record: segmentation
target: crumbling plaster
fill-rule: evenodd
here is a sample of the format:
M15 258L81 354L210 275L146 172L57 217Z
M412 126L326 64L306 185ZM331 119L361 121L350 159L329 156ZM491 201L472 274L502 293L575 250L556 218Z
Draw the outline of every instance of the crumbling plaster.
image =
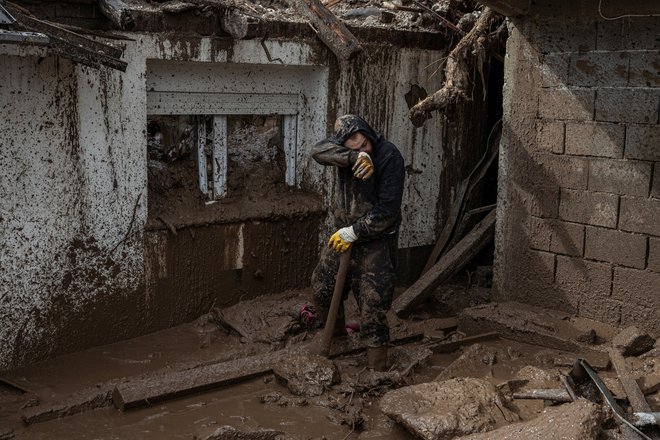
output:
M66 60L34 51L17 50L15 46L0 46L2 56L0 96L4 117L0 124L2 151L0 158L0 231L1 266L0 281L0 370L29 363L61 353L133 336L182 322L175 310L159 310L145 285L153 278L146 272L144 226L147 220L146 123L148 65L154 60L170 60L177 63L238 63L266 71L265 65L299 66L321 73L316 79L327 80L328 97L317 94L320 101L310 104L312 121L306 125L298 144L297 184L304 187L331 191L332 180L326 170L308 160L308 146L325 136L337 113L349 112L361 113L400 147L411 169L404 202L405 219L401 238L401 247L431 244L439 222L437 206L427 200L438 200L443 145L438 145L444 123L436 117L423 128L414 130L407 120L407 107L403 97L413 83L434 91L442 80L426 68L443 55L437 51L376 47L363 58L365 65L342 68L338 74L327 75L337 64L326 64L327 51L317 42L271 41L217 39L125 34L130 40L114 41L125 45L124 59L129 63L126 73L78 66Z

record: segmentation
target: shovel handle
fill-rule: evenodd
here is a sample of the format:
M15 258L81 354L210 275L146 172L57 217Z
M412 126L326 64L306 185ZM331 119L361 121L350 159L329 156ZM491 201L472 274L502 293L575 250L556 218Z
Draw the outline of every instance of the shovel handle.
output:
M325 325L322 336L320 349L319 353L321 356L328 357L330 353L330 348L336 320L343 293L344 286L350 260L351 248L341 254L339 266L333 294Z

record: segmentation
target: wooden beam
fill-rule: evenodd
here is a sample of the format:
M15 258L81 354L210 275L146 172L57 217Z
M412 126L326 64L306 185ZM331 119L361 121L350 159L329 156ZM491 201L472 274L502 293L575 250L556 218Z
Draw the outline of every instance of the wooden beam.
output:
M413 307L419 304L431 294L437 286L449 279L468 263L494 237L495 211L492 211L469 233L450 250L427 272L393 302L392 308L399 317L404 317L408 315Z
M514 392L513 395L513 399L538 399L551 401L556 402L569 402L574 401L569 394L565 389L529 389L531 390L526 390Z
M124 381L116 385L112 394L112 400L116 408L122 411L143 406L148 406L154 403L181 397L194 393L211 390L230 385L271 373L274 366L279 362L294 353L312 353L319 341L314 339L307 343L281 350L197 367L173 372L169 370L154 373ZM419 339L423 336L424 322L417 325L406 326L403 331L394 330L391 335L391 343L395 345ZM361 351L366 349L366 345L357 345L348 338L339 338L333 342L330 358Z
M445 247L451 235L455 228L464 201L469 179L469 177L460 183L457 192L458 196L451 208L448 218L422 271L422 275L426 273L434 266Z
M14 15L22 26L27 27L36 32L44 33L50 37L59 40L67 42L71 44L78 45L87 50L106 55L109 57L118 58L122 55L123 51L122 49L106 44L98 42L94 40L70 31L52 23L37 19L22 12L12 4L8 2L7 7Z
M131 13L130 9L126 3L121 0L98 0L97 4L102 13L114 24L122 30L129 30L135 26L135 20Z
M621 352L614 348L610 348L609 351L610 360L625 391L633 411L639 413L650 413L652 411L641 390L638 384L630 374L624 357Z
M51 52L91 67L98 68L102 65L125 72L127 63L118 59L124 50L98 42L55 25L35 18L25 14L12 4L7 4L8 8L17 19L21 27L47 35L51 41L48 47Z
M342 22L318 0L289 0L292 5L298 12L309 20L318 36L335 55L341 61L348 61L362 50L360 43Z
M489 332L481 334L473 335L456 341L446 343L442 343L431 345L430 348L433 352L438 353L450 353L454 351L467 345L470 345L478 342L495 340L499 338L499 334L496 332Z
M128 381L116 385L112 394L112 401L117 408L123 411L133 408L150 405L154 403L180 397L194 393L213 389L251 379L271 372L274 365L290 354L287 349L276 352L269 353L217 364L209 365L186 371L168 372L150 375L140 379Z

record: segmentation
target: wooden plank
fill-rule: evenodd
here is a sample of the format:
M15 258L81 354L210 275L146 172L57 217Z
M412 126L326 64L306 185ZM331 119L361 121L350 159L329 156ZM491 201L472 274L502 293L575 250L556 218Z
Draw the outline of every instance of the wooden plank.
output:
M572 326L567 320L561 319L561 315L548 321L538 319L543 325L534 325L536 314L543 314L544 318L548 317L545 309L534 309L536 313L531 313L532 307L511 303L491 303L463 310L459 316L459 329L467 334L488 331L498 332L501 337L528 344L537 345L565 352L569 352L587 360L593 367L602 370L608 368L610 361L608 353L577 342L573 339L581 332Z
M638 384L630 374L624 357L621 352L614 348L609 348L609 354L611 362L625 391L631 406L634 412L650 413L652 411L641 390Z
M496 212L492 211L468 234L454 247L450 250L425 274L393 302L393 309L398 316L402 317L407 315L413 307L419 304L431 294L436 287L453 276L479 252L487 243L493 239Z
M288 350L283 350L264 354L217 364L209 365L186 371L166 372L145 377L138 380L131 380L116 385L112 394L112 400L115 406L122 411L184 396L190 394L209 390L251 379L271 372L274 365L290 354Z
M91 39L75 33L51 23L40 20L23 13L19 8L12 4L7 4L8 9L17 17L21 27L47 35L50 39L49 50L56 54L73 60L89 67L98 68L102 65L125 72L127 67L127 63L119 59L124 50Z
M163 371L124 381L116 385L112 394L112 400L115 407L123 411L171 399L178 398L194 393L215 389L255 378L272 372L272 368L281 360L293 353L313 353L319 341L314 339L307 343L274 352L266 353L218 363L204 365L181 371ZM366 346L355 342L352 338L339 338L333 342L330 358L365 350ZM395 345L419 339L423 336L423 321L417 325L411 325L403 331L393 332L391 343Z
M339 61L348 61L360 52L362 49L359 42L356 38L341 21L318 0L289 0L291 5L302 15L306 17L312 25L318 36L335 55Z
M444 249L450 236L454 229L458 219L459 214L461 210L468 185L469 177L460 184L458 191L459 195L452 207L447 220L425 265L422 271L422 275L426 273L434 266L438 259L438 258Z
M528 390L518 391L513 393L513 399L538 399L551 401L556 402L569 402L573 401L572 397L569 394L566 389L532 389Z
M447 343L443 343L431 345L429 348L436 353L449 353L454 351L467 345L470 345L474 343L479 342L490 340L498 339L500 335L496 332L488 332L486 333L469 336L459 340Z

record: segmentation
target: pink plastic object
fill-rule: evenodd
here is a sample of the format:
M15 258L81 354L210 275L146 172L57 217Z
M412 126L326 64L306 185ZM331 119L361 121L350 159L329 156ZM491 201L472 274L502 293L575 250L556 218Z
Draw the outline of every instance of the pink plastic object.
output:
M349 336L360 331L360 327L359 323L354 322L350 322L346 324L345 329Z
M312 326L315 321L317 316L315 311L313 307L309 305L305 304L300 304L299 315L300 319L306 326Z

